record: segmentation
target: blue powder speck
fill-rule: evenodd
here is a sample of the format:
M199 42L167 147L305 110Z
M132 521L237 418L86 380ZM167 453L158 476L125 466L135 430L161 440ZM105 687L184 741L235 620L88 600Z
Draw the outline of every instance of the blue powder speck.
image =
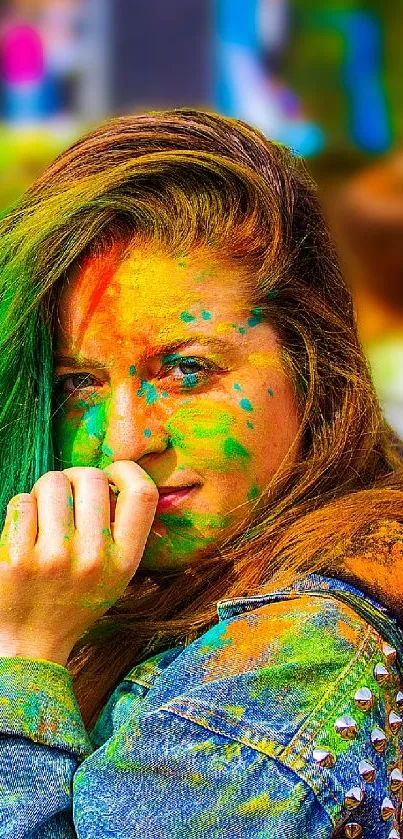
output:
M129 374L130 376L134 376L136 373L136 367L135 365L131 365L129 368Z
M152 430L148 429L149 428L145 429L143 433L146 438L152 437L151 436L152 432L150 431Z
M202 311L201 315L204 320L210 320L212 316L210 312L203 310L205 311Z
M240 400L240 404L239 402L241 408L246 411L253 411L253 408L251 403L248 399L244 398Z
M137 392L137 396L145 396L146 402L148 404L152 404L158 401L159 396L156 386L144 380L141 382L141 386Z

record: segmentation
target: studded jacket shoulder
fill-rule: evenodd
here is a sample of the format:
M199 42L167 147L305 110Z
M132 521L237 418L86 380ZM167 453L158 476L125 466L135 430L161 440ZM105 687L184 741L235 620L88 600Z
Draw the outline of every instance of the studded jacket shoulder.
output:
M333 837L396 839L400 836L400 816L403 781L401 751L403 696L400 674L403 649L402 632L385 610L346 583L312 575L284 592L218 603L218 623L190 646L173 648L140 664L129 673L114 692L89 736L84 730L67 669L50 663L19 658L0 660L0 837L34 839L95 839L141 837L163 839L249 837L253 839L329 839Z

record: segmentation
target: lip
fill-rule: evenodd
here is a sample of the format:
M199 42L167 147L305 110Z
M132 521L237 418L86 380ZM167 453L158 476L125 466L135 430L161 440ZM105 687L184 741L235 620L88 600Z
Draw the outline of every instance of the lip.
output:
M164 512L181 504L199 485L191 485L193 486L175 487L160 487L159 490L160 495L156 510L156 513Z

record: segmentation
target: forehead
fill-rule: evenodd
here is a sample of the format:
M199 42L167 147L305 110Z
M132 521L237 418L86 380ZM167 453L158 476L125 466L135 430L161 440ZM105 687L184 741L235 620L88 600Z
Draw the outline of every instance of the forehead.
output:
M156 339L165 341L177 334L189 334L195 326L207 332L223 329L223 324L236 321L246 315L248 307L241 271L235 265L220 261L218 257L206 251L200 251L174 256L150 246L134 247L129 251L117 245L103 255L87 257L74 271L63 289L59 304L59 322L63 340L79 344L85 335L110 336L112 332L118 337L135 339L136 335L141 342L151 335Z

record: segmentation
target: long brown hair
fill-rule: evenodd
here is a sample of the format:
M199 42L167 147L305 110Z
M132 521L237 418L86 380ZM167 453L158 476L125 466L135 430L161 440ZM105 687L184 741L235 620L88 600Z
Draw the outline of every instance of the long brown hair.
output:
M216 621L216 600L269 590L316 569L337 574L345 545L380 519L403 520L403 460L392 431L382 416L357 334L352 298L343 280L321 212L315 188L302 161L244 123L201 111L176 110L110 120L74 144L47 169L8 217L6 234L18 233L21 246L33 223L41 232L29 250L36 277L30 312L39 307L50 330L58 291L73 261L86 251L101 251L117 240L148 239L176 254L201 245L239 264L248 278L251 303L268 318L282 340L285 364L293 377L300 407L299 456L292 466L285 460L239 532L224 547L189 568L164 574L137 572L124 594L76 644L68 663L85 722L90 728L115 685L137 662L180 641L188 643Z

